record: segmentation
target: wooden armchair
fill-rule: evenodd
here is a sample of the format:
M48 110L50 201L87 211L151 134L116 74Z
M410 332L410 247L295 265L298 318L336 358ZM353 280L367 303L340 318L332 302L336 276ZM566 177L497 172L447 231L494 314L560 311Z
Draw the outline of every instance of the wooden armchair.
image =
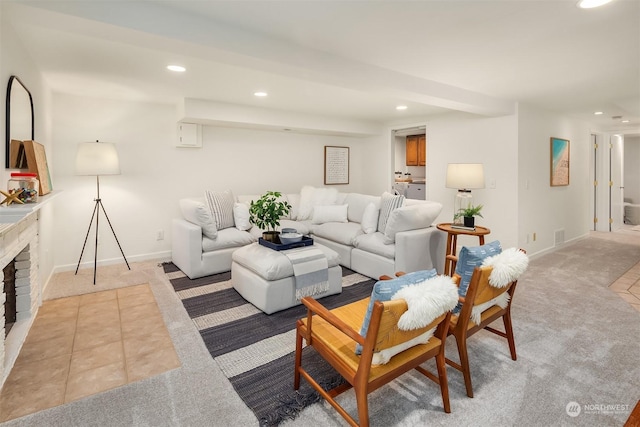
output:
M448 333L455 336L460 360L459 364L447 358L446 363L463 373L467 395L473 398L473 394L467 347L467 339L480 330L484 329L507 339L512 359L517 359L511 319L511 305L518 280L511 281L505 287L493 287L488 281L494 267L475 267L465 298L460 298L462 307L459 313L451 317ZM484 308L482 305L505 293L509 294L509 299L505 309L497 305L492 305L481 312L479 323L475 323L472 319L472 313L475 306L477 311ZM489 324L502 317L505 331L501 331L488 326ZM459 285L460 277L456 273L453 278Z
M333 399L343 392L353 387L355 391L360 426L369 426L368 405L368 394L410 370L415 369L440 385L445 413L450 413L450 406L444 352L444 342L447 336L451 313L446 310L428 325L419 329L408 331L398 330L398 319L408 309L405 300L375 301L371 320L365 337L358 333L369 303L369 298L364 299L329 311L310 296L301 300L308 309L307 317L297 321L294 387L297 391L300 385L300 376L304 377L321 396L328 401L349 424L354 426L358 425L354 418ZM326 392L302 365L303 338L311 346L344 377L347 383ZM438 328L426 344L421 344L411 347L392 357L387 364L380 365L372 365L373 353L408 341L434 328ZM419 365L435 357L438 372L437 376ZM364 347L360 356L355 353L356 342Z

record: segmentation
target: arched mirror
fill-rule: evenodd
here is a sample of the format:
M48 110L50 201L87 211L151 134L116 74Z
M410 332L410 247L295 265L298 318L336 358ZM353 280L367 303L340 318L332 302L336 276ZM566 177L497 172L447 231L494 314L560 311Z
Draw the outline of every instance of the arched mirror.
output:
M31 94L24 84L15 76L11 76L8 83L6 101L6 167L11 168L22 169L27 168L26 157L22 141L35 139L34 130L34 115L33 100Z

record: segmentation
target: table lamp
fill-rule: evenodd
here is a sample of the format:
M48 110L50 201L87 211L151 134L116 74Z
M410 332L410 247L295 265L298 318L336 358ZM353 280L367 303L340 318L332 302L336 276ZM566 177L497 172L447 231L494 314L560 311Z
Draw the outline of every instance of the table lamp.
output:
M478 163L459 163L457 164L448 164L446 178L446 188L458 189L454 202L454 215L453 224L461 225L463 221L462 217L455 215L460 211L472 206L472 197L471 190L485 188L483 165Z

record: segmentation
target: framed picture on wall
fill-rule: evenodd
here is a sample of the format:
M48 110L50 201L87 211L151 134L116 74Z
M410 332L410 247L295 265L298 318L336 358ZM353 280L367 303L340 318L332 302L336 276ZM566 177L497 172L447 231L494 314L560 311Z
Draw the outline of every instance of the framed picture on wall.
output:
M325 146L324 161L324 184L326 185L349 184L349 147L331 146Z
M568 186L570 178L570 141L565 139L550 137L550 186Z

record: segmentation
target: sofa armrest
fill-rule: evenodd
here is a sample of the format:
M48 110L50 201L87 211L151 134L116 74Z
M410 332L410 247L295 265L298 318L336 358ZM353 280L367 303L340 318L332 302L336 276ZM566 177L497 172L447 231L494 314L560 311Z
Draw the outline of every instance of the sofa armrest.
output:
M434 268L442 275L444 268L447 234L439 230L434 226L426 228L400 232L396 233L395 252L395 267L397 271L403 271L410 272Z
M201 227L185 220L175 218L172 222L172 260L174 264L190 277L192 276L194 271L198 269L202 261L202 231Z

